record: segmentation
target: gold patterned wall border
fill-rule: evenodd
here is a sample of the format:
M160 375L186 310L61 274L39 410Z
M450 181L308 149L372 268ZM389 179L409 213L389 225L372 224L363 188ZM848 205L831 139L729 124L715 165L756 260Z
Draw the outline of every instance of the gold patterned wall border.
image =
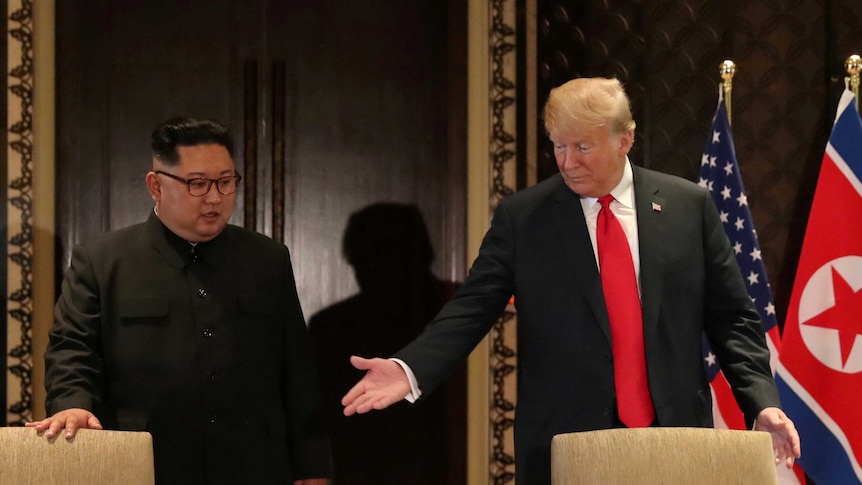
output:
M516 354L513 348L516 344L516 316L513 306L509 305L493 327L491 334L491 376L492 380L491 449L492 455L491 470L492 484L497 485L512 483L515 475L514 448L513 439L516 385Z
M516 182L516 155L517 141L515 136L517 120L516 94L516 16L517 0L491 0L490 8L491 96L492 118L491 149L491 186L490 201L492 208L504 197L513 193ZM495 324L490 334L491 396L491 480L496 485L513 483L515 473L513 432L516 388L516 330L517 320L513 306L509 305Z
M7 160L8 184L6 188L7 208L7 256L7 313L5 329L7 337L5 380L7 384L6 420L8 425L22 425L32 417L32 313L32 270L33 262L32 243L33 221L32 175L33 155L32 124L33 102L33 9L31 0L10 0L8 4L7 83L9 91L7 120L8 134Z

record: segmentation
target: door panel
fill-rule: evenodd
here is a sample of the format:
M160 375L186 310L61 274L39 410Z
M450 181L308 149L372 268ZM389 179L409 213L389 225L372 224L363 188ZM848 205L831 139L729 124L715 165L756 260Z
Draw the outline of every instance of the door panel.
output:
M148 137L155 124L178 113L219 119L230 126L236 139L235 160L244 177L255 182L255 229L270 236L278 221L273 221L272 158L274 100L283 95L285 116L284 153L283 239L291 249L296 267L299 290L307 315L357 290L351 272L341 256L341 237L349 214L376 201L415 202L422 209L435 248L460 251L460 257L438 255L435 272L450 278L463 275L463 165L446 160L454 145L465 143L448 132L451 101L463 87L449 85L446 2L341 1L241 2L235 0L131 1L81 0L57 4L58 96L58 226L61 266L67 265L72 245L100 232L115 229L143 220L152 208L143 180L150 167ZM245 173L243 160L246 67L250 61L255 65L257 174ZM285 92L272 93L273 65L279 61L285 64ZM239 196L232 223L244 225L244 199Z
M441 226L451 208L447 206L450 185L447 162L446 10L434 2L395 2L378 0L369 2L293 2L290 9L273 10L268 17L272 61L286 58L288 66L289 138L287 161L287 241L301 262L300 292L311 309L327 302L319 290L344 295L356 289L349 270L340 257L341 236L350 213L379 200L417 203L422 209L437 249L443 246Z
M307 317L358 292L352 270L341 255L341 240L350 214L381 200L416 204L422 213L437 257L432 270L445 279L460 279L464 273L464 148L466 133L462 108L466 103L465 49L451 46L449 37L463 40L467 9L457 2L377 0L361 2L330 0L298 1L182 0L81 0L57 3L57 195L58 273L68 266L72 246L95 235L145 220L153 208L143 180L150 167L149 134L157 123L179 114L218 119L231 127L235 139L234 160L246 180L231 222L248 226L290 246L300 298ZM438 425L450 431L450 450L457 450L443 466L457 484L465 477L464 382L450 404L454 418ZM440 456L440 450L425 450L421 456Z
M245 181L231 221L283 241L291 248L299 295L307 317L358 292L353 272L340 253L349 215L375 202L415 203L422 213L437 257L431 270L445 280L458 280L465 274L464 250L466 49L451 45L449 39L465 39L467 7L454 0L291 1L195 0L78 0L56 4L57 94L57 196L58 274L68 267L72 246L99 234L145 220L153 207L143 180L150 167L149 136L156 123L180 114L219 119L232 129L235 140L234 158ZM450 395L452 421L439 422L441 429L450 430L449 461L442 465L454 485L464 480L466 429L464 382L460 380ZM439 457L439 450L426 450L423 455Z
M68 264L71 246L100 232L119 228L143 220L152 208L144 183L144 176L150 168L149 135L156 124L171 116L182 114L217 118L233 127L242 106L234 91L237 58L235 46L225 43L225 33L237 31L234 2L227 0L200 2L110 2L102 0L57 3L58 193L57 219L62 262Z

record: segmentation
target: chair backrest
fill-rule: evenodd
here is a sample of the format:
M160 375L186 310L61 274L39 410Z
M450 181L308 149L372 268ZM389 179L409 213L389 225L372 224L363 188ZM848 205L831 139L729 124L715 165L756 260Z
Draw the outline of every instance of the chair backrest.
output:
M552 485L613 484L637 485L644 484L739 484L765 485L778 483L770 434L766 432L700 428L654 428L614 429L560 434L553 437L551 449Z
M154 468L152 438L148 432L105 431L84 429L78 431L70 441L61 436L49 440L32 428L14 427L0 427L0 485L42 485L51 483L117 485L154 484Z

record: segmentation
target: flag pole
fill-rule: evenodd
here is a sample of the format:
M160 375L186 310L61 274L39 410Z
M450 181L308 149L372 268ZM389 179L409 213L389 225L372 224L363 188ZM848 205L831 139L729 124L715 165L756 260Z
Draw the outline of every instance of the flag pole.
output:
M719 65L719 70L722 80L722 86L729 125L732 124L731 111L731 104L732 82L736 69L734 62L730 60L725 60Z
M860 104L859 96L860 84L860 68L862 68L862 57L855 54L847 58L844 65L850 79L850 88L855 97L856 105L858 111Z

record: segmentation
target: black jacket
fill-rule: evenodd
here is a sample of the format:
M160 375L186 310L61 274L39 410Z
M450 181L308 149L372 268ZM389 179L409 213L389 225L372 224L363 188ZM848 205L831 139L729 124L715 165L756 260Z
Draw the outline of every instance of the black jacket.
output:
M146 430L153 434L157 482L193 484L248 483L289 483L296 479L329 476L328 442L319 410L318 387L304 319L297 296L288 248L262 235L229 225L214 240L193 247L169 231L153 214L147 222L106 234L93 242L75 248L55 310L55 320L46 357L47 408L50 415L68 407L92 410L107 429Z

